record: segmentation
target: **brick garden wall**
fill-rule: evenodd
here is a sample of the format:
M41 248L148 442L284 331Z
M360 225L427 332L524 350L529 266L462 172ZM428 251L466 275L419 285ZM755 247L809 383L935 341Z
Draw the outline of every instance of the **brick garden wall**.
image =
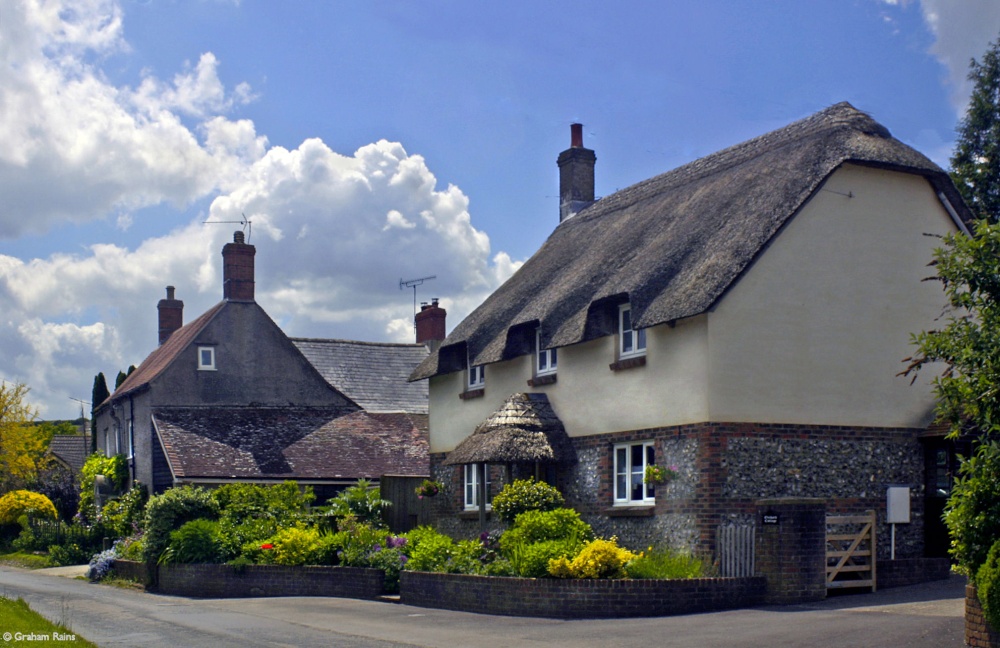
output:
M193 565L161 565L157 567L158 575L157 593L204 598L230 598L290 596L322 596L367 599L377 598L383 593L384 571L377 569L346 567L316 566L293 567L274 565L250 565L238 569L228 565L197 564Z
M403 571L401 575L400 591L402 604L489 614L567 619L574 618L614 618L676 615L758 605L764 600L766 581L763 577L737 578L712 578L681 580L572 580L509 578Z
M995 631L986 620L974 585L967 585L965 603L965 645L974 648L997 648L1000 644L1000 634Z
M936 580L943 580L949 577L951 566L948 558L913 558L911 559L883 560L877 562L877 570L876 577L878 590L911 585Z

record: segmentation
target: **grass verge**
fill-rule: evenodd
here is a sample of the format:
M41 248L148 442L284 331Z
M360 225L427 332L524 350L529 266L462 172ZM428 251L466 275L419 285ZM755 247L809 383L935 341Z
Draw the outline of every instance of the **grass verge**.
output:
M4 647L21 645L42 646L76 646L96 648L96 645L80 637L62 625L52 623L31 609L23 599L14 600L0 596L0 646Z
M30 569L38 569L52 567L56 566L48 555L39 555L30 553L18 552L10 552L8 553L0 553L0 564Z

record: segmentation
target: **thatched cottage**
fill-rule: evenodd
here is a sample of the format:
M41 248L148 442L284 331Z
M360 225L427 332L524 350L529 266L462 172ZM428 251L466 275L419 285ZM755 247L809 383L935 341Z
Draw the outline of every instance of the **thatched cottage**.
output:
M938 283L924 281L939 235L965 229L970 215L945 171L853 106L842 102L802 120L599 199L594 196L595 153L583 146L581 127L572 127L571 148L559 155L561 205L559 223L539 251L447 337L415 370L410 379L429 382L431 470L449 489L438 505L443 524L472 531L482 508L507 476L533 474L551 480L599 531L635 547L663 541L712 552L720 525L750 523L757 499L790 496L824 498L829 512L876 510L884 533L887 487L909 486L912 518L895 530L898 557L942 552L939 512L953 465L953 448L927 431L935 401L926 375L914 384L898 375L911 351L910 334L932 327L945 302ZM643 483L649 465L674 469L677 477L660 485ZM492 427L504 437L485 439ZM506 423L524 418L523 430Z

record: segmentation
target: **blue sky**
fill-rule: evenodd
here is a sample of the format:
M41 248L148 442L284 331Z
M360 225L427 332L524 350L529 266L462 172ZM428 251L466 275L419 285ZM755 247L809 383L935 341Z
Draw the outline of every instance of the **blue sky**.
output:
M453 326L535 251L558 222L556 155L569 145L569 123L583 122L586 145L597 152L597 194L604 195L845 100L870 113L898 137L946 167L968 93L967 64L1000 35L1000 4L992 0L802 0L665 2L317 2L106 0L0 0L0 196L0 313L0 379L27 382L44 417L72 417L79 408L70 398L88 399L93 376L139 363L156 345L156 302L175 284L188 322L221 298L221 248L236 227L202 221L251 219L251 243L257 246L257 300L291 336L407 341L411 338L412 293L398 290L398 280L437 274L417 298L441 297Z

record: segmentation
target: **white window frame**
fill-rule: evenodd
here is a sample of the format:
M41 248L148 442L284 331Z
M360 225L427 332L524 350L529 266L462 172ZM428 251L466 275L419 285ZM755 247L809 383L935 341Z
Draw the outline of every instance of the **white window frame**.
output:
M471 361L467 358L467 390L483 389L485 386L485 365L471 365Z
M464 508L468 510L479 510L479 472L480 464L465 464L463 467L463 476ZM485 468L486 478L486 495L487 499L486 506L487 511L491 509L492 495L492 484L489 467L487 464Z
M645 329L634 329L631 305L627 303L619 306L619 323L618 328L619 336L619 342L618 349L620 358L644 356L646 353L646 333Z
M127 437L125 441L127 452L127 459L134 459L133 437L134 431L133 423L130 419L128 423L127 433Z
M210 346L197 346L198 358L198 371L215 371L216 369L214 347ZM205 362L205 353L208 353L208 362Z
M540 329L536 329L536 337L535 374L538 376L555 374L557 371L557 348L546 349L542 349L540 337Z
M613 491L614 505L619 506L651 505L655 503L655 485L643 483L646 466L655 463L655 446L653 441L639 441L615 444L613 448ZM637 454L640 459L637 464Z
M112 429L106 428L104 433L105 439L104 448L106 457L110 457L113 456L111 451L112 433Z

